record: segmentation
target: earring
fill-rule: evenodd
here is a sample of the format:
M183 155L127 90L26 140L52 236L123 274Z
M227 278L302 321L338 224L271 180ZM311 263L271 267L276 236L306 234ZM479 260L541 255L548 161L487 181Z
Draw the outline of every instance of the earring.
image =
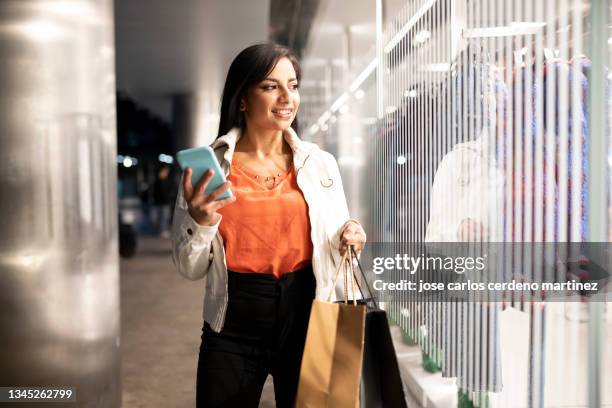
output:
M246 110L246 106L242 103L240 105L240 111L244 111Z

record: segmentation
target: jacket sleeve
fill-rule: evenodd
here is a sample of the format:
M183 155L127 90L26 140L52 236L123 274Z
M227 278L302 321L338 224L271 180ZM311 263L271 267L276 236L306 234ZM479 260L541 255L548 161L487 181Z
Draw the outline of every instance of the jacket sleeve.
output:
M329 174L329 178L333 179L334 198L329 204L334 206L329 209L330 218L328 216L329 222L328 237L331 249L331 257L335 268L340 264L341 256L339 251L340 245L340 237L344 229L348 223L353 222L360 223L356 220L350 218L346 197L338 165L333 155L325 152L326 168ZM343 283L342 279L338 279L335 289L336 299L341 299L343 291ZM356 272L356 279L363 288L362 276ZM352 295L356 299L360 299L363 297L359 291ZM355 269L359 268L357 262L353 260ZM357 254L357 258L361 258L361 254Z
M332 214L328 231L328 237L333 254L334 263L337 265L340 260L340 256L339 252L340 246L340 237L348 223L354 222L361 225L358 220L350 218L346 197L343 187L341 176L337 162L331 154L325 152L326 167L329 173L329 177L333 180L337 193L334 197L333 203L334 207L330 214Z
M338 193L334 195L333 202L328 204L333 205L333 211L329 211L332 216L330 218L328 228L328 238L333 249L339 250L340 244L340 235L350 218L346 198L338 165L334 157L329 153L323 151L325 166L333 183L332 187Z
M199 224L193 219L189 213L187 204L183 196L182 176L174 209L172 227L173 261L179 272L182 276L190 280L195 280L202 279L208 271L213 259L212 242L217 232L221 218L214 226L203 226Z

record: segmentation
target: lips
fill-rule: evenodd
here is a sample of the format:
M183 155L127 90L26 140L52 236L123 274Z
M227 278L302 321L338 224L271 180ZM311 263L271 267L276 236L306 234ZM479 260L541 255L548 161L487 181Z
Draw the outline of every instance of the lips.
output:
M293 109L289 108L284 108L280 109L281 108L277 109L273 109L272 112L282 114L291 114L293 111Z
M280 118L282 119L286 119L291 118L293 112L293 108L280 108L276 109L273 109L272 112L275 116Z

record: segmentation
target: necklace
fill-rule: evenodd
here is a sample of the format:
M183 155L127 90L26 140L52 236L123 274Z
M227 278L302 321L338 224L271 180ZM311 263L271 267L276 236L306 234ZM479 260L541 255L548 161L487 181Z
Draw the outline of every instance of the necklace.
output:
M250 170L234 160L233 163L244 173L251 178L264 185L266 188L271 189L277 186L286 176L289 173L290 169L282 172L276 172L275 174L266 176L254 173ZM279 170L278 168L275 170Z

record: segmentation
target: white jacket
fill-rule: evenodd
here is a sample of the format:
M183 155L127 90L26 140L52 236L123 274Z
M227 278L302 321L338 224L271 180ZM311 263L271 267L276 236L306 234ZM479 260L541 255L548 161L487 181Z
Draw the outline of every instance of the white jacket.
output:
M468 142L457 144L442 160L436 172L431 192L430 217L426 232L425 242L459 242L458 232L461 222L468 218L481 223L487 232L485 241L498 242L503 240L504 200L504 178L495 158L492 154L487 132L484 130L478 139Z
M338 166L333 156L322 150L315 144L300 140L293 129L290 128L282 134L293 151L293 161L297 174L297 183L305 198L308 208L311 227L311 238L313 246L312 265L316 281L316 298L323 300L327 298L332 285L335 266L340 259L339 248L341 232L349 218L349 214ZM190 280L204 279L203 317L210 325L213 330L219 332L223 328L228 299L227 270L223 240L218 230L221 220L212 226L201 226L190 216L183 194L181 181L174 210L172 233L174 263L181 275ZM226 176L228 175L236 143L242 132L237 128L233 128L229 133L215 140L211 145ZM335 290L332 298L337 299L340 292Z

